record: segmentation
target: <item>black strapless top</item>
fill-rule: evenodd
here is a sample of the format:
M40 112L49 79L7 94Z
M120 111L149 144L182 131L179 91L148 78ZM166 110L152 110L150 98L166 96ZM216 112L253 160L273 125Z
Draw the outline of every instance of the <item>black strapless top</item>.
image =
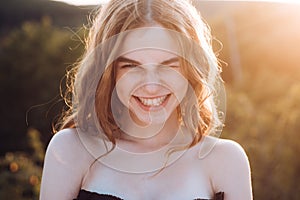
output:
M76 199L73 200L124 200L120 198L109 194L99 194L95 192L92 192L81 189ZM199 198L193 199L196 200L224 200L224 192L218 192L220 193L216 193L214 198L212 199L203 199Z

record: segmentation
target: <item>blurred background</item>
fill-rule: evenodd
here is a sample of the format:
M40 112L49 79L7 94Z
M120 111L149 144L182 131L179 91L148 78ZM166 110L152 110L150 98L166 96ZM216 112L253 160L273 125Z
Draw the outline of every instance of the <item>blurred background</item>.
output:
M300 199L300 142L298 136L300 129L300 3L290 3L231 1L195 1L195 4L211 27L215 39L213 43L215 50L219 55L223 69L223 78L226 82L227 98L227 112L225 126L221 137L233 139L241 144L245 149L249 157L252 170L253 191L255 200L296 200ZM60 84L64 88L64 74L82 55L84 48L83 39L86 33L84 26L88 26L89 13L97 6L77 6L60 2L47 0L10 0L0 2L0 139L0 199L28 200L38 198L45 149L52 135L52 125L57 119L64 105L60 95ZM222 42L222 47L218 41Z

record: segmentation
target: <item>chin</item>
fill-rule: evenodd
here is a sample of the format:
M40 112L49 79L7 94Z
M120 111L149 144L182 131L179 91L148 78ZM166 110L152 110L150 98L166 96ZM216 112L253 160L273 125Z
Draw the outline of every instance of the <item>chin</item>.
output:
M141 115L141 113L137 114L132 114L132 118L134 122L138 125L143 126L157 125L164 124L166 122L169 117L164 114L160 114L160 116L157 116L149 113L145 115Z
M143 126L160 125L165 124L172 115L173 112L175 111L171 112L167 109L162 109L158 111L159 110L145 112L144 110L137 109L135 106L135 109L131 110L130 113L132 120L138 125Z

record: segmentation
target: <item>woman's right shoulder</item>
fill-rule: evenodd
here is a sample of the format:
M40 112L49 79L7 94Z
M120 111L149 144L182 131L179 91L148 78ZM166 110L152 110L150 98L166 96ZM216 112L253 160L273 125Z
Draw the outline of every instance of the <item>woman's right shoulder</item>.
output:
M66 150L70 149L75 150L79 148L80 148L79 143L80 143L76 129L62 129L53 135L48 146L48 149L59 150Z
M63 129L54 134L50 141L49 145L59 145L60 143L64 143L65 141L69 142L68 141L76 142L77 139L75 138L79 137L77 135L76 129L70 128L66 128L68 129Z
M85 159L86 161L90 159L92 160L93 159L88 152L82 143L80 138L76 129L70 129L72 128L68 129L65 129L61 130L55 134L54 135L51 139L47 148L47 154L55 154L57 157L70 162L74 162L78 161L79 157L81 159Z
M62 143L69 142L78 142L77 137L78 139L78 134L76 130L77 129L71 128L66 128L68 129L63 129L54 134L50 141L49 145L58 145Z
M80 190L83 179L86 173L94 159L88 152L84 147L76 130L77 129L64 129L55 134L52 138L47 148L47 151L45 156L42 180L41 186L40 199L46 200L51 199L72 199L76 198L78 191Z

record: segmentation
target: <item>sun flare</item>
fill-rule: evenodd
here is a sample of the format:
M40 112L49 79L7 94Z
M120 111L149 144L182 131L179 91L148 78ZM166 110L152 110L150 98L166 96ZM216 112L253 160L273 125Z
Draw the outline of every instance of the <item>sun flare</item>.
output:
M74 5L95 5L107 3L110 0L52 0L54 1L58 1L63 2ZM248 0L248 2L269 2L290 3L296 3L300 4L300 1L298 0ZM219 0L222 1L227 1L225 0ZM236 0L239 1L243 1L241 0ZM193 0L196 1L198 0ZM207 1L209 0L205 0Z
M106 3L110 0L52 0L55 1L64 2L69 4L78 6L83 5L97 5L105 3Z

